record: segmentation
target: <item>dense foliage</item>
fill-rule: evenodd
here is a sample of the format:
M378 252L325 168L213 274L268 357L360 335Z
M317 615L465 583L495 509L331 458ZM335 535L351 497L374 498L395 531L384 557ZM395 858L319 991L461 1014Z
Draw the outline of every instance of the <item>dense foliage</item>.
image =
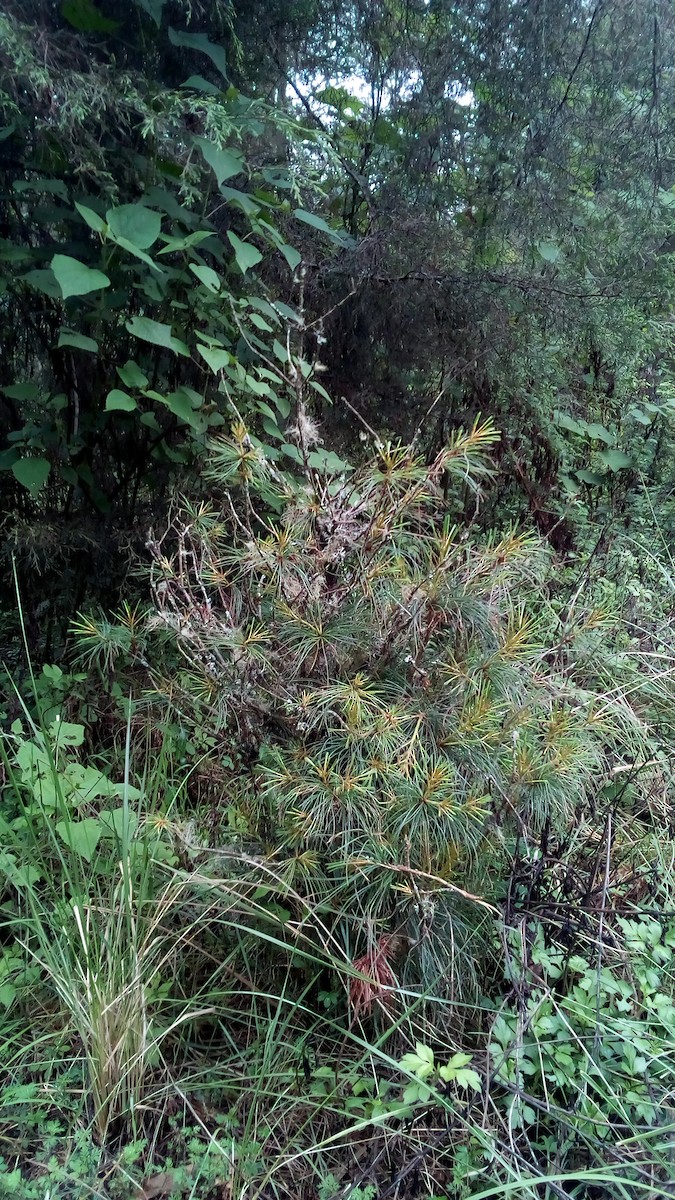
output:
M7 0L0 12L0 268L3 705L0 745L0 1198L216 1196L222 1200L530 1197L627 1200L673 1194L675 824L673 804L672 314L675 201L675 17L669 0L428 0L214 0Z

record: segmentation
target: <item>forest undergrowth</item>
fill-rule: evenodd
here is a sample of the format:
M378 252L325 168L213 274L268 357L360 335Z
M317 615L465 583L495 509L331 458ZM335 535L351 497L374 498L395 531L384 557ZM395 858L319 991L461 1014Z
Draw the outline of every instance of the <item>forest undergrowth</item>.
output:
M239 426L212 445L208 500L177 503L165 528L147 537L144 604L76 617L74 668L33 667L10 699L4 741L2 1002L3 1006L2 1195L292 1197L659 1196L671 1192L675 921L670 769L673 655L666 631L634 607L630 622L595 595L587 567L560 575L549 548L515 528L487 536L452 524L441 498L488 478L496 433L488 421L457 434L431 464L409 447L381 444L364 467L344 475L308 465L309 442L318 432L307 418L298 437L307 468L282 476Z
M675 1194L674 461L675 15L671 1L417 0L3 0L0 16L0 1199L41 1200L656 1200Z

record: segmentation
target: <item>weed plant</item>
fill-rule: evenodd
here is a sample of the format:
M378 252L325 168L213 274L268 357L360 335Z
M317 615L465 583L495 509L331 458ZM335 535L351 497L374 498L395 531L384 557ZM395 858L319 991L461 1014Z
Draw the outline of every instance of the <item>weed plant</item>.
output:
M79 663L72 676L49 666L35 675L3 737L3 939L0 957L4 1090L0 1107L0 1195L236 1197L247 1200L356 1197L628 1197L668 1195L672 1189L673 858L665 717L671 693L668 649L623 644L607 613L548 576L551 557L537 540L511 529L482 540L450 525L453 488L480 488L494 434L487 424L460 435L428 466L407 446L382 446L369 466L352 473L317 465L309 423L297 432L300 471L283 476L242 426L213 446L213 500L180 505L166 531L149 537L150 605L77 619ZM106 732L95 747L91 679L105 696Z

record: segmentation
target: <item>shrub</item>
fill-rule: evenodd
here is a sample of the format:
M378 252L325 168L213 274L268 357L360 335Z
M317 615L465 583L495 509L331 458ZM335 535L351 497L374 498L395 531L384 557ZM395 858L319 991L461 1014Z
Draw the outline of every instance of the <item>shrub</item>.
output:
M294 889L340 921L347 946L383 963L382 945L389 946L385 977L400 968L405 979L447 989L469 988L488 909L476 892L498 894L500 863L515 841L566 825L585 802L617 737L642 737L631 708L600 692L587 656L602 615L583 614L565 628L542 601L540 583L548 568L548 552L536 538L510 529L479 542L452 526L446 514L458 485L479 493L496 433L488 422L456 435L429 465L406 445L380 445L372 462L356 471L317 446L318 433L301 406L295 435L300 471L284 475L241 424L212 446L211 478L216 499L185 505L162 535L150 536L152 612L135 626L135 660L188 736L211 733L210 760L222 755L236 768L225 775L219 818L227 845L273 864L281 888ZM106 665L121 640L118 629L82 618L78 627L83 654Z

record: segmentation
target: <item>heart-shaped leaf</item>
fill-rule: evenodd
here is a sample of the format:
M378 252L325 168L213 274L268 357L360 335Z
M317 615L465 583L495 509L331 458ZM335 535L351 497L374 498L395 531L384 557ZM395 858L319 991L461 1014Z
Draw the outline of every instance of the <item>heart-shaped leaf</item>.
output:
M74 296L84 295L110 286L110 280L103 272L89 267L78 260L69 256L56 254L52 259L51 267L64 299Z
M106 216L110 233L116 239L123 239L135 247L144 250L148 249L157 239L161 231L161 215L139 203L118 206L107 211Z
M213 143L204 138L199 137L194 139L200 149L207 164L213 170L218 187L227 179L243 173L243 160L236 150L218 147Z
M196 50L209 56L214 65L228 83L225 50L209 40L206 34L184 32L169 28L168 32L169 40L172 45Z
M234 250L237 263L243 275L252 267L256 265L262 260L263 256L259 250L250 243L242 241L238 236L230 231L228 231L227 236Z
M42 457L29 457L20 459L12 464L12 470L18 481L34 496L39 492L46 482L50 472L50 463Z
M105 407L106 411L119 411L130 412L136 410L138 406L137 401L125 392L118 389L113 389L107 395Z
M147 377L136 363L132 360L128 360L126 364L121 367L117 367L117 373L122 381L126 386L134 388L143 388L147 386L149 381Z
M170 326L143 316L135 316L126 322L126 328L133 335L152 344L166 348L184 357L189 357L189 349L183 341L174 336Z
M205 360L214 374L216 374L230 363L231 359L231 355L226 350L214 347L211 348L199 345L197 350Z
M97 818L86 818L80 821L65 820L56 824L56 831L66 845L87 861L91 861L102 832L101 823Z
M57 348L71 347L90 352L97 353L99 348L97 343L94 339L70 330L62 329L60 332Z
M216 271L206 265L190 263L190 269L199 280L213 293L219 293L221 286L221 281Z
M601 453L599 457L603 463L611 472L615 472L633 466L632 459L624 453L616 449L612 449Z

